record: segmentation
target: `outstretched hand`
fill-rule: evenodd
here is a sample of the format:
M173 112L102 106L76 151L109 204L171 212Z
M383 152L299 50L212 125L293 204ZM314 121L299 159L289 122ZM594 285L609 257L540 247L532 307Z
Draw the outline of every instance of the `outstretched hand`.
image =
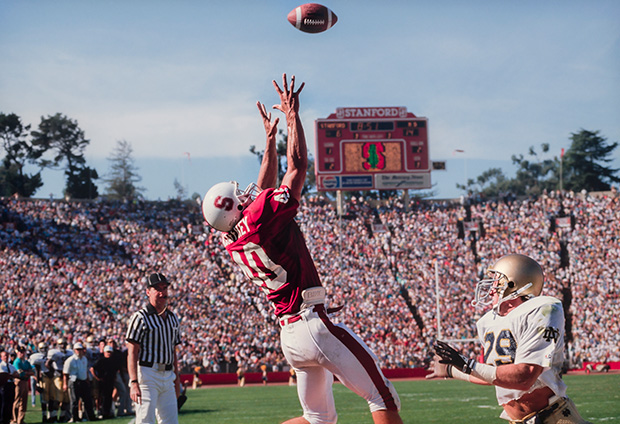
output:
M265 105L257 101L257 106L261 115L265 129L266 134L268 139L276 136L277 130L277 126L279 122L279 118L275 118L275 119L272 123L271 118L271 112L267 112Z
M436 354L442 359L438 363L452 365L466 374L470 374L472 370L476 360L466 358L460 354L456 350L446 343L442 341L437 340L434 346Z
M303 88L306 83L302 83L298 90L294 92L295 80L295 75L291 76L290 89L288 88L286 73L283 73L283 86L282 90L278 85L274 79L273 82L275 88L280 97L281 103L280 105L274 105L273 108L282 111L287 117L290 112L297 113L299 110L299 102L298 97Z
M450 377L447 371L448 365L440 363L441 357L437 355L434 355L431 372L431 374L426 375L425 379L441 378Z

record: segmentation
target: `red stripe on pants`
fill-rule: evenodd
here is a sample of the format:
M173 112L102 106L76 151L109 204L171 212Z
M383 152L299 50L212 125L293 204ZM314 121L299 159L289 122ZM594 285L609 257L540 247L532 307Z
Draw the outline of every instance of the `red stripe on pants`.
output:
M323 323L325 324L329 331L345 345L349 351L351 351L361 364L371 379L373 383L378 390L386 406L387 410L398 410L391 392L386 384L382 375L378 369L374 359L364 347L346 330L333 324L330 320L323 306L313 308L318 314Z

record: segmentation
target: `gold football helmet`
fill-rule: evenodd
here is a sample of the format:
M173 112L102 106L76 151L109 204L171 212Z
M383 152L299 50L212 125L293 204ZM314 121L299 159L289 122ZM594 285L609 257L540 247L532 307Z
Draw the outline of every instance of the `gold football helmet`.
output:
M67 341L65 338L61 337L56 340L56 346L62 353L66 352L67 342Z
M493 264L487 271L490 278L482 280L477 284L475 295L475 300L471 303L475 306L487 306L493 303L493 295L497 292L499 301L492 306L496 313L499 311L499 305L504 302L520 296L532 297L539 296L542 292L544 276L541 266L534 260L527 256L519 254L510 254L502 257Z

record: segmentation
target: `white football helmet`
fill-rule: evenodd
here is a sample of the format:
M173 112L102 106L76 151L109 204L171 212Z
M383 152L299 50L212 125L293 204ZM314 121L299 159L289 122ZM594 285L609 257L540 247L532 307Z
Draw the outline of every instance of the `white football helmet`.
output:
M487 271L490 278L479 281L476 287L475 295L475 299L471 304L475 306L487 306L493 303L493 295L497 293L499 300L493 305L493 309L497 314L499 311L499 306L504 302L520 296L525 296L532 297L540 295L542 291L544 277L542 268L536 261L527 256L519 254L510 254L502 257L493 264Z
M243 192L239 190L237 181L219 183L210 188L203 198L202 206L203 216L209 225L219 231L227 232L231 231L241 218L243 210L253 201L261 190L256 184L251 183Z

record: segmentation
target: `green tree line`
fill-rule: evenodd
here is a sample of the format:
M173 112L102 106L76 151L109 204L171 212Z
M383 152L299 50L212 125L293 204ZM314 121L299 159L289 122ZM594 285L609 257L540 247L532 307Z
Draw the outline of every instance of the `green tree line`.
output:
M97 170L87 165L83 154L90 142L76 121L59 113L42 118L37 129L31 131L31 125L25 125L19 116L13 113L7 114L0 112L0 140L4 154L0 167L0 196L9 196L32 197L43 184L41 173L44 169L64 170L65 182L64 197L79 199L96 199L99 195L99 190L94 181L100 179ZM141 179L133 162L131 145L125 140L119 141L108 159L112 165L107 177L102 179L106 186L106 197L113 199L131 200L142 197L143 188L135 186ZM25 171L28 165L38 170L30 173Z
M41 173L45 168L64 170L65 180L64 196L72 198L83 199L93 199L99 197L99 190L95 182L100 178L97 171L86 164L84 152L90 142L76 121L59 113L42 118L36 130L23 123L20 117L13 113L7 114L0 112L0 140L4 154L0 166L0 196L11 196L32 197L43 184ZM549 155L549 144L543 143L540 148L530 147L527 155L519 154L512 155L511 160L517 167L516 174L511 178L505 175L500 168L492 168L456 187L467 193L493 197L508 193L515 195L538 195L545 191L560 190L585 191L605 191L610 189L612 184L620 182L618 170L609 166L619 142L610 143L599 132L582 129L569 137L570 147L559 157ZM141 179L135 166L130 143L119 140L109 159L111 166L106 178L102 178L106 189L106 196L113 199L131 200L142 197L143 188L136 186ZM287 135L281 130L277 148L280 165L278 174L281 178L285 170ZM304 192L308 192L315 186L314 161L311 159ZM263 152L251 146L249 151L261 160ZM30 173L26 172L27 165L38 169Z
M518 196L525 195L538 195L546 191L562 190L577 191L605 191L610 190L612 184L620 182L620 178L617 175L619 169L608 166L613 160L613 152L618 147L618 142L610 143L597 131L590 131L582 129L568 137L571 142L570 147L559 156L549 156L549 143L543 143L538 150L534 147L530 147L526 157L522 154L512 155L511 160L518 167L514 178L508 178L500 168L492 168L485 171L474 179L468 179L465 184L457 184L457 188L471 195L478 194L488 197L495 197L508 193Z

